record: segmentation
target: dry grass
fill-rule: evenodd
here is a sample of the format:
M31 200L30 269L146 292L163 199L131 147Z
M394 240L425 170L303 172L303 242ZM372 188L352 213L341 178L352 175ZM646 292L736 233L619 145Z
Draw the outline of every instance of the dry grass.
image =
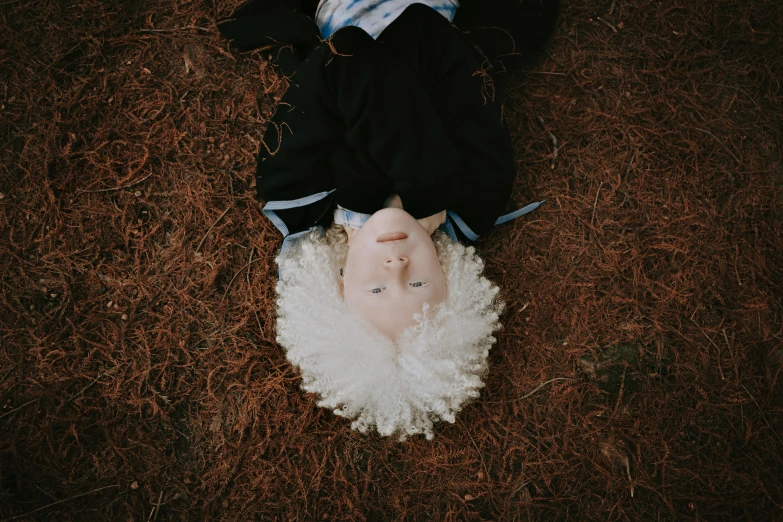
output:
M397 442L351 432L346 421L317 408L274 340L274 262L280 239L252 196L254 159L264 127L285 84L265 61L265 52L236 56L215 31L215 20L230 13L238 2L140 0L41 2L0 2L0 495L0 519L33 520L681 520L767 520L783 518L783 297L783 92L783 6L778 2L569 2L546 59L511 77L504 109L518 152L517 204L544 196L550 202L529 217L499 228L477 245L509 304L484 395L462 412L456 425L440 425L435 441Z

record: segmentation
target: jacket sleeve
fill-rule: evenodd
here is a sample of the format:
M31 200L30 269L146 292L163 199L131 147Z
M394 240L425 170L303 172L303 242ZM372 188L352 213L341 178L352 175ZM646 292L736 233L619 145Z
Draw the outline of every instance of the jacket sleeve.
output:
M378 37L381 43L413 72L430 98L451 142L456 147L463 170L454 183L459 185L459 192L446 209L457 212L476 234L483 234L491 228L508 203L516 173L513 147L507 131L502 123L499 105L494 100L492 78L483 70L480 56L464 36L435 11L420 4L413 4Z
M361 212L372 213L381 208L386 197L394 190L399 194L406 210L418 219L434 214L451 206L456 194L455 182L461 171L460 157L429 98L410 69L358 27L347 27L340 30L328 41L318 46L299 67L267 128L258 158L257 177L258 196L266 200L293 200L308 194L337 189L336 198L342 206Z
M323 64L322 58L323 50L319 47L301 64L268 124L259 150L256 172L256 186L257 196L266 201L295 201L316 194L332 192L336 185L330 164L333 153L344 141L344 126L319 78ZM276 211L277 216L283 221L288 232L295 233L317 225L328 225L334 205L334 193L329 197L305 206Z
M389 187L400 196L404 208L417 219L429 216L448 208L453 202L462 169L459 152L450 138L431 100L413 71L386 48L358 27L346 27L337 31L330 41L333 54L327 73L328 90L344 122L346 144L355 152L366 154L375 169L385 177L389 184L383 197L390 195ZM342 172L337 164L334 172L344 185L338 190L338 201L347 208L360 210L358 199L368 192L363 186L368 180L377 186L365 172L349 167ZM350 190L351 184L359 190Z
M267 46L292 46L305 57L320 43L319 30L313 18L289 5L292 2L284 2L280 0L252 0L242 6L228 18L219 22L218 27L222 35L229 40L234 47L240 51L247 51Z

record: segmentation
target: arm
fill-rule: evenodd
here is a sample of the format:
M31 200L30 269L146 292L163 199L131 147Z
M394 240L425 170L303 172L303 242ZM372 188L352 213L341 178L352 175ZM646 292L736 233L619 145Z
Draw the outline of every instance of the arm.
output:
M222 35L231 41L232 45L240 51L247 51L267 46L281 45L294 47L303 57L310 53L320 42L318 26L307 12L299 12L292 3L279 0L252 0L242 6L227 19L220 22L218 27ZM303 6L302 11L314 11L314 6ZM303 2L311 4L314 2Z
M499 105L492 99L491 80L481 68L479 57L460 32L434 11L421 5L412 5L380 35L379 41L414 73L429 96L451 141L459 152L464 171L462 178L453 182L460 185L460 195L454 204L445 208L456 211L478 235L489 230L508 202L516 172L513 148L508 134L501 121Z
M269 125L259 155L257 174L259 196L266 200L293 200L305 195L337 188L337 201L343 206L360 212L371 213L379 209L391 191L398 193L406 210L418 219L429 217L451 207L455 200L462 168L459 155L429 98L412 71L359 28L349 27L340 30L327 42L318 47L300 66Z
M365 212L379 210L381 201L375 202L375 208L362 210L364 186L371 178L365 171L374 169L389 182L380 198L385 198L391 190L399 195L406 210L418 219L427 217L446 209L453 203L462 169L460 157L428 95L411 69L363 31L353 26L338 31L330 41L334 52L328 76L329 90L345 123L347 147L355 157L364 157L366 169L350 168L340 171L340 165L334 165L335 176L346 183L338 189L338 200L344 207Z

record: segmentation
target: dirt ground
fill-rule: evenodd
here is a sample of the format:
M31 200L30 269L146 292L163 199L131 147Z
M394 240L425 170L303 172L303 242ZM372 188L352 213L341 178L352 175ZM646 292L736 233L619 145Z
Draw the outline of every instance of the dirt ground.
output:
M274 257L281 239L254 199L254 159L264 127L287 83L267 63L268 50L242 55L231 51L214 26L240 2L208 0L0 0L0 520L228 520L506 521L519 520L783 520L783 90L783 6L782 2L568 0L546 57L510 75L504 109L519 160L514 205L548 199L536 213L498 228L476 244L500 288L508 305L482 397L464 408L455 424L439 424L434 441L417 438L404 443L350 431L349 422L317 407L274 339Z

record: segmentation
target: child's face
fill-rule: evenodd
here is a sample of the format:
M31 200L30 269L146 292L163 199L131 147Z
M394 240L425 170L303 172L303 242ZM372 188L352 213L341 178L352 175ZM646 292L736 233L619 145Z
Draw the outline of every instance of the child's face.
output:
M343 279L345 300L351 309L375 326L383 334L393 339L406 328L415 324L413 316L421 312L425 302L433 306L442 302L445 297L445 280L434 244L426 230L409 214L403 210L395 208L386 208L375 213L351 239Z

